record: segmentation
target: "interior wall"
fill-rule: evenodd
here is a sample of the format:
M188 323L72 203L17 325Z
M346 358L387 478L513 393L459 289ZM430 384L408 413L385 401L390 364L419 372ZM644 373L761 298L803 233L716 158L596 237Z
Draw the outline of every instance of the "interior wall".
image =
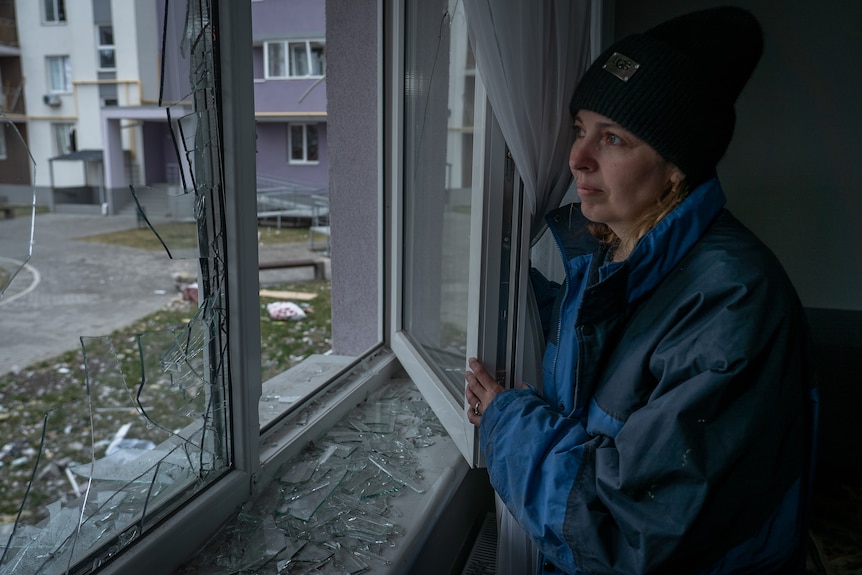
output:
M379 235L379 191L378 82L378 0L326 0L327 120L331 245L332 309L332 346L335 354L358 355L379 341ZM334 86L349 87L349 89L330 89Z
M760 20L764 31L764 55L737 103L737 123L734 139L718 169L731 211L758 234L780 258L800 294L811 325L820 392L820 428L817 457L821 470L837 469L838 473L819 472L819 477L862 477L862 459L846 456L857 450L860 435L855 416L862 402L862 388L857 384L862 364L862 240L859 229L862 213L862 171L857 167L862 156L862 116L855 111L862 98L862 80L855 71L855 59L862 51L862 3L840 0L802 1L743 0L735 3L750 10ZM642 30L683 12L718 5L706 0L615 0L615 29L617 37Z
M761 21L764 31L764 55L737 103L736 135L718 169L731 211L773 249L790 275L806 307L862 311L862 236L858 227L862 217L862 170L858 168L862 152L862 116L858 112L858 103L862 101L862 77L856 73L858 55L862 52L862 3L843 0L783 0L742 0L733 3L748 9ZM633 32L638 32L676 15L724 3L705 0L615 0L615 33L618 38Z

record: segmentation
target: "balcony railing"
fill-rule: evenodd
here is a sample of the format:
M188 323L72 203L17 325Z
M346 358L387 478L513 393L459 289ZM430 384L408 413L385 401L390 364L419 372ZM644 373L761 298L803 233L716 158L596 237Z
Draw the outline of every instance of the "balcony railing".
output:
M25 114L25 108L23 90L23 84L11 85L13 84L3 84L0 93L0 112L11 114Z

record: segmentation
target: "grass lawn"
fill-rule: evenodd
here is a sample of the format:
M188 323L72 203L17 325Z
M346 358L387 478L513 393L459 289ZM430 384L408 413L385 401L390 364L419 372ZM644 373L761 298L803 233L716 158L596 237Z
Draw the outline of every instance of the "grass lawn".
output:
M135 228L114 232L76 238L83 241L90 241L156 251L164 249L162 244L149 228ZM167 222L155 225L156 230L168 246L172 247L191 248L195 247L196 229L196 224L189 222ZM259 242L268 244L285 243L309 243L309 228L280 228L262 226L258 228Z

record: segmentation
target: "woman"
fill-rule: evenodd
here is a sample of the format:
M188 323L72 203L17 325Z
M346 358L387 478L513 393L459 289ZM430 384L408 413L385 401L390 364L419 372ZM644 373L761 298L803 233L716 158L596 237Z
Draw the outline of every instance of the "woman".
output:
M466 391L470 421L478 428L492 486L541 552L539 573L804 573L806 510L813 439L813 378L803 309L791 283L771 252L724 208L725 199L714 169L732 137L735 102L763 52L760 26L750 13L737 8L718 8L685 15L618 42L596 60L576 88L570 106L576 133L569 160L581 202L551 212L546 219L563 255L566 280L562 287L534 274L536 290L551 291L553 323L547 327L541 393L533 389L503 390L475 359L470 359Z

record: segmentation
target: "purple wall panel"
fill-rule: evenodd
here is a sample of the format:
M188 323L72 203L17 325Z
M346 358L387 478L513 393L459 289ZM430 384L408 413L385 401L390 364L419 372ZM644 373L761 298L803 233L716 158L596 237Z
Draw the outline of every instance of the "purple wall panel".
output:
M326 113L326 80L316 79L297 79L271 80L255 83L255 113L279 112Z
M252 3L252 19L253 33L255 38L291 37L295 38L304 36L321 38L325 37L325 0L265 0Z

